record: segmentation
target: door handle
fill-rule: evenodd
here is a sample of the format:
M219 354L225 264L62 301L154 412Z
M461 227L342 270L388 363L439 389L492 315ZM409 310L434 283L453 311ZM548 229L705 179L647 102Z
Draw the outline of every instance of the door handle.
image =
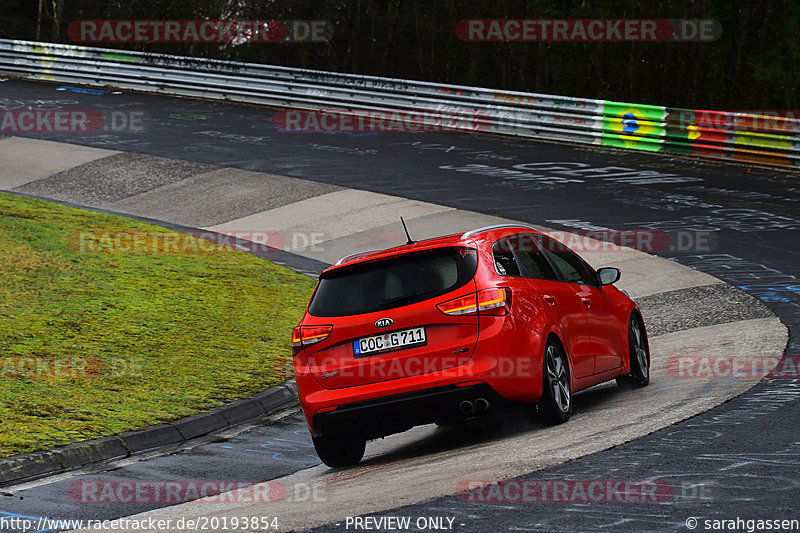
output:
M543 299L550 304L553 305L555 304L555 297L551 295L543 295Z
M590 307L591 306L591 302L590 298L583 297L582 296L581 301L586 307Z

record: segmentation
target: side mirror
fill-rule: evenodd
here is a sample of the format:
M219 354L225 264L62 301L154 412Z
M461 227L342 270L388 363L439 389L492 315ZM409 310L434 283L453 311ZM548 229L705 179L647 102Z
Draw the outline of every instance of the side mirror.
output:
M600 268L597 272L599 278L602 286L609 285L616 283L621 277L621 273L618 268L610 267L603 267L605 268Z

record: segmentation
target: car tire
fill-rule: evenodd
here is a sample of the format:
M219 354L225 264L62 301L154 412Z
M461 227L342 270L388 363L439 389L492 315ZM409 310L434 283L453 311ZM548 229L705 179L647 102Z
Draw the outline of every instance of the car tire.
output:
M628 335L629 356L630 364L630 373L616 378L617 384L622 388L630 388L643 387L649 384L650 378L650 361L649 346L646 333L640 319L636 316L632 315L629 322Z
M337 436L332 436L312 437L313 442L316 452L323 463L330 467L337 467L352 466L358 464L364 456L366 444L366 439L356 437L335 435Z
M557 342L551 340L546 343L543 360L543 385L542 396L539 402L537 411L541 419L549 424L558 424L566 422L571 416L573 407L569 368L566 356L562 348Z

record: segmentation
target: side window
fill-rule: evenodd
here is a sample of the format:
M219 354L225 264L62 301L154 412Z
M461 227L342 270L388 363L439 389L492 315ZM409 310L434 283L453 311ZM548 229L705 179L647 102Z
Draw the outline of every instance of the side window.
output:
M589 265L573 252L560 243L548 237L542 237L542 246L548 257L556 267L560 271L567 282L580 283L584 283L590 285L598 285L597 275Z
M520 276L520 270L510 245L506 238L495 243L492 248L493 256L495 264L495 268L498 273L502 275L515 276Z
M521 234L510 238L518 259L524 271L526 277L535 279L558 280L557 275L550 264L542 251L534 234Z

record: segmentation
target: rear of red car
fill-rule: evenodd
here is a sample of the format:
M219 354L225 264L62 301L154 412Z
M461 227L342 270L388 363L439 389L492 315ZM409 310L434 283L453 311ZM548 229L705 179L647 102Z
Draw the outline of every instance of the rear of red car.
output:
M483 410L503 398L537 400L541 366L532 355L541 353L540 336L526 325L523 330L531 334L520 340L520 324L510 312L513 296L495 273L489 245L455 235L372 254L332 267L323 272L301 324L293 331L294 364L300 399L321 458L331 466L359 461L337 461L347 454L345 448L354 446L363 452L362 440L384 436L468 410Z

